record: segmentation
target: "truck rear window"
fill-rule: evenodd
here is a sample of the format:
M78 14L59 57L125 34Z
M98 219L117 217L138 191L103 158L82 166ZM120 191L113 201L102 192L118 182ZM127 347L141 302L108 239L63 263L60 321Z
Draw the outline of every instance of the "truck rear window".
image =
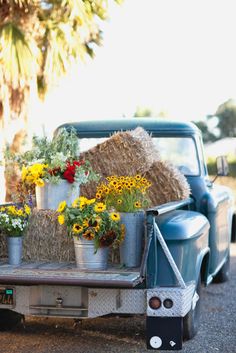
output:
M200 174L198 161L195 143L192 138L186 137L152 137L154 143L156 147L159 152L162 159L170 162L180 170L183 174L191 176L195 176ZM103 142L109 138L107 137L101 137L97 138L80 138L80 152L83 152Z
M189 137L153 137L153 141L156 147L160 154L162 159L170 162L182 172L183 174L191 176L195 176L200 174L197 153L195 144L193 139Z

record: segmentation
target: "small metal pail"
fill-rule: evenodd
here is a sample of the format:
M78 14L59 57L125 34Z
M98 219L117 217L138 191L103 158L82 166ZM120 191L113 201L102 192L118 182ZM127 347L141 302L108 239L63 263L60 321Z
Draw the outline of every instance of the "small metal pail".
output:
M22 236L16 237L12 237L8 236L7 238L8 254L8 263L11 265L20 265L22 257Z
M76 260L76 264L79 269L86 270L104 270L107 268L109 247L104 247L98 248L97 252L95 254L94 242L95 241L91 240L82 239L74 237L75 256Z

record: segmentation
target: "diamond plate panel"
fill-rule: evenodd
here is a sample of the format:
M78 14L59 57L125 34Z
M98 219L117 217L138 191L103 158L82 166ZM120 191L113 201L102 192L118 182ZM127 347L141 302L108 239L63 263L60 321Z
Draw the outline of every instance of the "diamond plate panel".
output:
M147 290L147 316L155 316L162 317L164 316L169 317L173 316L174 317L180 317L178 316L184 317L188 313L191 308L195 287L195 283L191 283L185 288L167 288L161 287ZM162 302L167 298L172 299L174 304L172 308L166 308L162 305L159 309L154 310L148 305L149 299L154 296L160 298Z
M146 290L138 290L108 289L89 289L88 298L88 317L96 317L111 313L141 314L146 312Z

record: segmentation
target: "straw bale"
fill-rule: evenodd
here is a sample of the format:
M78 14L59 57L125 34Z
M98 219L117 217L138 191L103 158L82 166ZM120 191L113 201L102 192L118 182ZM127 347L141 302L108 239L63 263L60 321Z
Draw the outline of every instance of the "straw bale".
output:
M57 218L58 214L54 211L48 210L40 210L34 209L29 220L29 225L23 239L23 260L28 261L45 261L66 262L75 261L74 248L73 240L68 238L67 235L66 227L59 225ZM3 259L7 258L6 236L0 236L0 258Z
M143 129L139 127L132 131L118 132L113 135L106 141L98 145L83 153L82 157L90 162L94 170L102 176L100 177L106 177L110 175L127 175L131 176L138 173L143 174L149 169L154 161L158 158L158 154L148 133ZM81 195L83 195L90 198L95 196L97 183L92 182L85 185L81 186Z
M148 190L148 196L151 202L151 206L155 206L160 205L167 202L175 201L184 199L188 197L190 193L190 188L188 182L184 176L179 170L169 163L162 161L157 161L152 164L150 169L145 173L145 177L152 183L151 187Z
M166 202L180 200L189 196L190 191L188 182L182 173L175 167L169 163L162 161L156 147L153 142L151 137L143 128L139 127L134 130L130 131L116 133L111 138L91 149L83 154L83 158L89 160L94 170L100 174L103 178L112 175L134 175L138 174L145 175L152 185L148 193L152 206L158 205ZM95 196L97 183L89 183L81 187L81 195L91 198Z
M0 259L4 259L7 258L7 248L6 237L1 231L0 234Z
M68 238L67 233L66 227L59 224L57 220L58 215L56 211L48 210L40 210L34 209L30 218L29 225L26 233L24 237L23 254L23 259L26 260L38 261L36 260L45 261L54 261L58 262L69 261L74 261L74 249L73 240Z

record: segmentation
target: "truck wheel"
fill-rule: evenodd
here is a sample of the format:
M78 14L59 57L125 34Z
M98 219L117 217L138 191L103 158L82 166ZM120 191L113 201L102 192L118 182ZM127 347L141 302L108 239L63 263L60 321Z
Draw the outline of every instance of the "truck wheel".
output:
M221 283L225 282L229 280L230 266L230 255L228 254L227 258L224 264L221 268L220 270L214 278L214 283Z
M232 223L231 238L231 242L234 243L236 242L236 214L234 214L232 219Z
M16 327L21 321L22 323L23 315L20 314L11 310L5 309L0 309L0 331L4 331L14 329L12 328Z
M196 293L198 294L199 298L194 309L191 308L191 309L188 313L183 319L183 339L186 340L190 340L197 334L200 323L201 300L201 278L200 274L199 277L196 289Z

